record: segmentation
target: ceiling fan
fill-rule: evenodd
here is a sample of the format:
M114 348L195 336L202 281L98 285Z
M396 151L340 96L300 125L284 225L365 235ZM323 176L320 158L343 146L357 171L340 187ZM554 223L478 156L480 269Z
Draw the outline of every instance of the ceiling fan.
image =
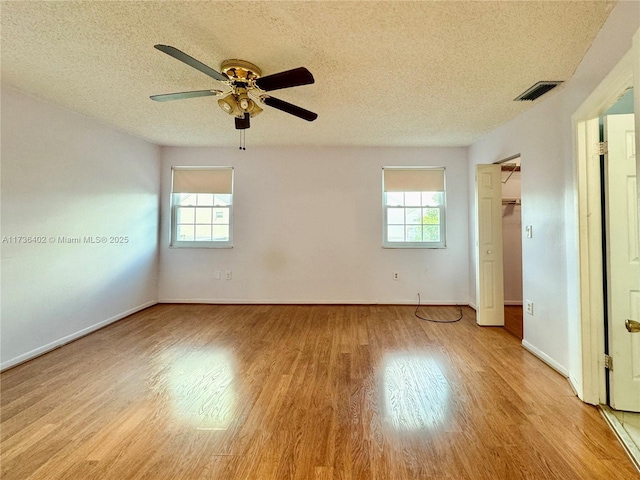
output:
M314 83L313 75L305 68L301 67L262 77L260 69L255 65L247 61L235 59L222 61L220 68L222 74L174 47L158 44L155 48L192 67L226 85L224 90L215 89L191 91L156 95L149 97L155 101L165 101L208 96L222 96L218 101L219 106L227 113L235 118L235 128L241 130L250 128L250 119L263 111L257 104L261 103L308 121L314 121L318 115L313 112L271 96L266 93L275 90L310 84Z

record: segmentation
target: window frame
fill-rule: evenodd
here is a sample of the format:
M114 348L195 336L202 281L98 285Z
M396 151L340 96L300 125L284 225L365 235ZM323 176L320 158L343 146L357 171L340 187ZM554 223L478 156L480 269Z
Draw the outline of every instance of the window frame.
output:
M382 167L382 247L392 249L447 249L446 238L447 213L446 202L447 197L446 182L446 171L445 167L422 166L400 167L391 166L389 167ZM440 242L408 242L410 241L397 242L388 240L388 217L390 208L397 208L397 206L387 205L387 192L385 190L385 170L441 170L443 177L443 192L432 192L442 194L442 203L439 205L403 205L403 208L436 208L439 210ZM407 190L402 192L404 195L416 192ZM405 218L404 228L408 225ZM421 223L420 225L426 225Z
M234 183L235 175L234 168L229 166L206 166L192 167L174 166L171 170L172 174L170 200L170 248L233 248L233 217L234 195ZM182 241L177 239L177 225L178 210L180 207L199 208L203 208L206 206L184 206L176 202L176 196L188 193L184 192L174 193L174 175L176 170L231 170L231 193L207 192L206 194L230 195L230 201L229 205L215 205L215 199L210 208L224 208L228 209L229 224L229 235L228 240L192 241ZM212 212L211 226L216 225L213 223L214 217L214 212ZM203 193L205 192L197 192L192 194Z

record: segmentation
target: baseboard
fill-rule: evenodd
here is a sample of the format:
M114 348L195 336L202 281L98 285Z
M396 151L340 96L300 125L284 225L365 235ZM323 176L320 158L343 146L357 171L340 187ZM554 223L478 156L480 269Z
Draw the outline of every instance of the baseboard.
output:
M416 300L374 300L352 299L319 299L311 300L289 299L208 299L160 298L157 303L166 304L210 304L233 305L254 304L271 305L376 305L409 305L413 306L417 305ZM448 301L444 302L428 301L423 301L422 306L452 306L456 305L465 306L469 306L468 302L462 302Z
M377 304L380 302L374 301L368 301L360 299L324 300L317 300L265 299L234 299L188 298L161 298L157 303L176 304L191 304L234 305L253 304L276 305L280 304L293 305L297 304L302 305L312 305L316 304L331 305L340 305L344 304L365 305Z
M469 303L468 306L473 309L473 310L477 312L478 308L477 307L474 303Z
M568 379L569 384L573 391L575 395L579 398L584 401L581 396L580 391L581 390L578 385L579 385L576 379L570 374L567 379Z
M542 361L562 375L566 378L569 378L569 374L568 370L543 352L535 347L525 340L523 340L522 343L523 348L524 348Z
M6 361L0 364L0 372L16 366L53 350L80 338L128 316L158 303L154 300L135 307L127 311L102 321L59 339L55 341Z

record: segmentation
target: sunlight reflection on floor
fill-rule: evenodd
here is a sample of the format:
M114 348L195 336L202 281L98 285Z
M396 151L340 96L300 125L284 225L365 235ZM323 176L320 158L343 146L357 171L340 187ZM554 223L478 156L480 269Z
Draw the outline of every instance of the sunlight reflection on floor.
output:
M436 359L430 356L405 353L386 354L382 362L382 399L385 415L395 430L407 431L439 428L444 422L448 415L450 396L450 386Z
M236 394L234 388L233 354L223 349L213 348L185 352L172 362L168 374L168 385L175 416L181 420L186 421L200 430L226 430L234 416L234 410L236 402Z

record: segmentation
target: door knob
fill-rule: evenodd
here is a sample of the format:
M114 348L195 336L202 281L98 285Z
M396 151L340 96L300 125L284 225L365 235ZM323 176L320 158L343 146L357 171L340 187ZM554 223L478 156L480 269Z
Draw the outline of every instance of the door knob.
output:
M640 322L635 321L633 320L627 319L625 322L625 326L629 333L639 333L640 331Z
M487 250L487 254L491 254L493 252L491 250Z

